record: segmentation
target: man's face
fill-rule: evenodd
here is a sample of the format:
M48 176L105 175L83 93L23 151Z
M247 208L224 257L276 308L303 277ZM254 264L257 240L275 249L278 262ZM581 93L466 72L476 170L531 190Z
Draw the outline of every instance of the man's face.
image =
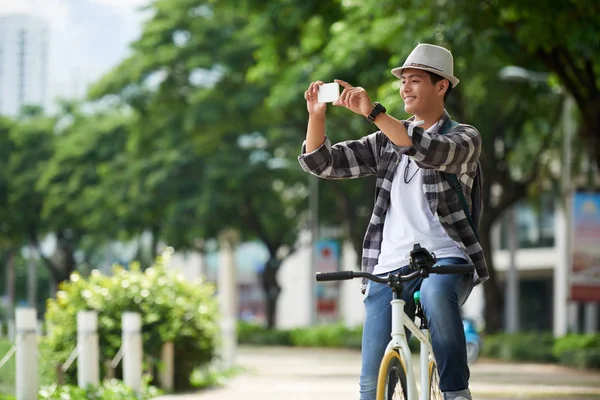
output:
M401 77L401 83L400 94L405 104L405 111L410 114L415 115L420 115L424 114L438 101L443 98L443 91L440 98L440 85L442 81L438 82L434 85L429 74L421 70L411 68L403 70Z

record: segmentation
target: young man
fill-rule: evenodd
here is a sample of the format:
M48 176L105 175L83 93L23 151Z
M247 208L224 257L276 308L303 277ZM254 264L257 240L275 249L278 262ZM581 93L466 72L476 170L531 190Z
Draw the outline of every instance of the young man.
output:
M472 262L476 267L475 275L431 275L426 279L413 280L404 286L405 311L413 318L415 310L412 298L415 291L421 290L421 302L428 320L433 348L438 365L441 389L446 400L472 400L468 385L469 376L464 333L459 308L466 300L474 285L486 281L488 274L481 246L457 195L441 173L457 174L470 209L481 206L479 192L481 180L479 164L481 149L481 135L473 126L461 124L443 129L451 120L444 107L444 100L459 81L453 74L453 57L446 48L420 43L411 53L402 67L393 69L392 73L401 80L400 94L405 104L405 111L414 116L403 122L387 114L384 106L372 102L365 90L340 80L336 80L344 89L334 105L344 107L366 118L377 126L378 131L362 138L333 145L325 135L325 118L326 104L317 102L318 87L324 82L312 82L305 94L309 116L307 134L299 161L304 170L322 178L337 179L377 175L376 201L364 240L362 262L362 270L383 275L400 270L406 274L410 251L417 242L436 255L439 265ZM362 367L360 381L361 400L374 400L379 366L391 332L391 291L386 285L369 282L363 290L366 310L362 346Z

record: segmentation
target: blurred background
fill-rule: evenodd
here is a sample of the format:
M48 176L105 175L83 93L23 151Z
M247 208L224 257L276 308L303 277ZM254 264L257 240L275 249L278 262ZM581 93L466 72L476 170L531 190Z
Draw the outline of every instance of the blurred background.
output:
M3 322L12 320L15 306L33 305L43 321L47 303L75 271L85 279L94 270L109 276L115 264L127 267L135 260L145 270L160 258L168 268L180 270L191 283L196 277L215 284L222 306L237 320L272 329L291 329L327 324L360 327L364 313L358 282L315 285L314 271L359 270L362 241L373 204L374 179L328 182L303 174L297 160L306 131L307 115L303 94L311 81L341 79L364 87L373 99L385 104L390 114L405 119L398 81L390 74L419 42L449 47L455 58L455 74L461 81L446 104L453 119L476 126L483 136L484 210L480 233L490 271L490 280L474 290L462 313L486 333L546 332L554 337L598 331L600 288L600 8L598 1L423 1L285 0L268 2L248 0L0 0L0 286ZM373 127L344 109L328 108L327 133L334 142L369 135Z

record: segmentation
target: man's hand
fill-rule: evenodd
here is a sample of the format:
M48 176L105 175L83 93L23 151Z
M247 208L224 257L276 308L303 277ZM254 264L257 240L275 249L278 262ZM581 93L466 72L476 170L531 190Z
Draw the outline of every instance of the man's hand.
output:
M344 81L336 79L334 81L340 84L344 88L338 101L331 103L335 106L342 106L347 108L357 114L367 117L372 111L374 106L365 89L361 87L355 87Z
M321 81L315 81L310 84L309 88L305 92L305 98L307 102L307 110L310 115L321 116L325 115L326 107L326 103L318 103L318 91L320 86L325 83Z

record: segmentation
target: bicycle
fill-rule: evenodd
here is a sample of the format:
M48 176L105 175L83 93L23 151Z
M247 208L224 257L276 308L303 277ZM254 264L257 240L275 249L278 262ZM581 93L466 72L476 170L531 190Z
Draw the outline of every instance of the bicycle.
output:
M429 338L429 331L420 300L420 292L415 292L414 299L416 306L416 315L420 320L420 326L410 319L404 310L405 302L402 298L403 283L420 277L427 278L431 273L442 274L466 274L474 272L474 264L460 264L435 266L436 258L417 242L410 254L410 269L413 271L406 275L398 273L390 274L386 277L381 277L365 272L346 271L322 273L316 273L316 280L320 282L346 280L357 278L365 278L375 282L388 284L393 291L393 298L391 302L392 315L391 332L391 339L387 346L380 366L377 387L377 400L419 400L419 394L412 362L412 354L408 344L404 328L408 328L420 342L420 379L421 393L420 400L443 399L443 395L439 387L439 377L436 363ZM423 388L430 388L426 392Z

